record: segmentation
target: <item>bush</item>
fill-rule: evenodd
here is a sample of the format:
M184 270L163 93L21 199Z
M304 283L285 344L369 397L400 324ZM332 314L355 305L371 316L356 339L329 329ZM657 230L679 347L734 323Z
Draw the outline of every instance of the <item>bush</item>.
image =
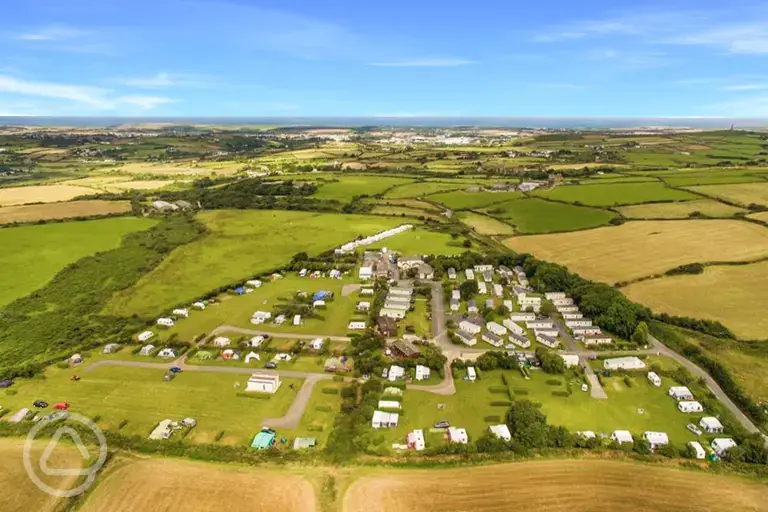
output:
M547 385L554 386L558 386L562 385L562 381L561 381L557 379L548 379L546 382Z
M514 388L513 390L515 395L518 396L525 396L529 395L529 390L521 388Z
M332 408L330 406L326 405L319 405L315 407L315 410L321 412L331 412L332 410Z
M260 400L267 400L271 399L272 395L270 394L251 393L243 392L236 393L236 397L241 398L253 399Z
M501 422L501 417L496 415L492 415L490 416L486 416L484 419L485 422L490 423L496 423Z
M221 430L223 431L218 432L215 437L214 440L216 442L220 441L223 437L225 433L225 431Z
M507 393L508 388L504 386L490 386L489 388L489 392L492 393L498 393L502 394Z
M14 396L18 394L18 390L14 389L7 389L5 393L6 395L10 396Z
M337 388L329 388L327 387L322 389L322 393L324 394L333 395L338 395L339 393L339 389Z
M627 387L631 388L633 385L633 380L627 375L625 375L623 379L623 381Z
M511 406L513 402L509 401L495 400L490 402L491 407L492 406Z
M120 430L126 426L129 422L128 420L123 420L119 423L118 428L118 430Z
M325 428L321 425L311 425L307 427L307 431L316 432L322 432L324 429Z
M569 397L569 393L566 391L552 391L551 394L552 396L559 397Z

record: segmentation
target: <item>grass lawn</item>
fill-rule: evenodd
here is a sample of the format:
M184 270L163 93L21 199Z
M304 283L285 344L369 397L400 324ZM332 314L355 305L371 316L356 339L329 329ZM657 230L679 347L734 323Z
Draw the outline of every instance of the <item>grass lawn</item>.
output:
M358 301L358 292L345 297L341 296L343 286L356 281L349 277L342 279L316 279L302 278L295 274L289 274L282 279L264 282L263 286L250 293L240 296L225 294L219 296L221 302L210 306L203 311L191 310L188 318L179 320L173 328L162 331L161 337L165 338L173 333L178 333L181 340L190 341L201 333L209 333L215 328L221 325L231 325L266 332L276 332L343 336L347 334L347 327L355 313L355 308ZM317 291L326 290L334 293L334 300L326 302L327 308L318 311L318 318L305 318L300 326L293 326L290 318L282 325L267 323L256 325L251 324L250 320L255 310L272 311L281 298L291 298L300 290L305 291L310 295Z
M146 317L154 316L175 305L190 302L216 288L237 282L276 268L288 262L293 255L303 251L314 254L329 250L362 235L370 235L401 224L400 219L377 216L349 215L263 210L219 210L202 212L197 217L208 227L208 233L188 245L175 249L161 264L132 287L116 295L106 308L107 312L124 315L136 314Z
M655 219L659 218L670 219L683 219L689 217L693 212L698 212L709 217L731 217L737 213L746 211L745 210L713 200L707 199L698 199L700 200L665 203L660 203L626 206L618 208L622 215L628 218L641 219Z
M740 338L747 339L765 339L768 335L768 317L762 314L763 306L768 303L768 261L746 265L734 266L707 266L702 274L694 275L667 276L662 278L638 282L623 288L623 292L628 298L648 306L658 312L664 312L674 315L714 320L720 321Z
M126 234L147 229L156 223L152 220L127 217L97 220L68 222L0 229L0 246L7 248L0 255L0 307L28 294L44 285L66 266L86 256L118 247Z
M413 182L413 179L380 176L362 175L356 175L352 176L340 176L336 177L337 181L326 183L317 183L318 187L317 191L312 197L319 199L326 199L337 200L343 202L347 202L351 201L353 197L363 195L371 196L382 193L395 186Z
M465 210L479 208L492 204L522 197L522 193L518 192L477 192L456 191L431 195L427 198L431 201L442 204L451 209L458 210Z
M689 187L689 190L713 197L720 198L735 203L743 205L748 205L754 203L768 206L768 183L764 182L758 183L747 183L720 185L709 185Z
M385 247L392 251L398 252L404 255L457 255L471 249L462 246L464 239L460 237L455 240L449 234L418 228L406 231L388 238L377 244L366 247L366 249L378 249Z
M559 263L587 278L611 283L622 282L650 275L659 274L685 263L716 261L746 261L768 256L768 230L761 225L735 220L672 220L668 221L644 221L628 222L622 225L571 233L550 234L508 238L505 243L516 252L530 252L540 259Z
M488 216L470 212L462 212L458 214L460 220L481 235L510 235L514 234L514 228L510 225Z
M534 198L524 198L495 204L485 209L486 213L514 225L520 233L531 234L578 230L591 228L607 224L616 215L610 211L561 203Z
M415 183L400 185L386 193L385 198L397 199L400 198L411 198L424 196L441 192L460 189L467 186L462 183L448 183L426 182Z
M405 330L406 326L414 326L415 332L411 333L421 337L431 337L431 323L426 316L430 311L430 300L422 296L417 296L415 300L413 311L409 311L404 319L399 322L398 331L400 335L406 334Z
M535 191L533 195L574 203L579 203L590 206L610 206L661 201L695 199L694 194L669 188L658 182L642 183L583 185L571 185L559 186L552 190L546 191Z
M262 418L282 417L291 405L303 380L294 378L283 378L280 390L268 399L258 399L236 396L245 390L248 374L205 373L188 371L180 374L171 382L163 382L164 370L116 367L99 367L87 372L84 368L70 369L48 368L44 378L18 379L13 387L17 394L12 396L6 392L0 393L0 400L4 407L15 410L25 407L32 408L32 402L39 399L52 403L67 400L71 411L91 417L102 416L98 423L101 428L117 430L123 420L129 421L119 432L129 435L147 436L157 423L165 418L177 420L187 417L194 417L199 422L185 439L200 442L213 442L218 432L226 432L220 442L226 444L246 444L259 431ZM70 381L71 375L77 373L82 379L77 382ZM294 384L295 390L289 389L289 384Z

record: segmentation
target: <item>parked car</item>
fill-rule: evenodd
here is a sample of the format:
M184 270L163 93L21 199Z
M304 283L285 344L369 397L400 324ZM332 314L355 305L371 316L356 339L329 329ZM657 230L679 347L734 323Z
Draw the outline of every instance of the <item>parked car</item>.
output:
M687 429L693 433L698 436L702 436L702 432L695 424L691 423L686 426Z
M277 364L273 362L268 362L265 366L266 369L275 369L277 368Z
M446 428L450 427L450 425L448 421L444 420L437 422L434 424L434 428Z
M179 367L172 367L168 370L172 373L181 373L183 370Z
M61 403L56 403L53 407L58 410L66 410L69 408L69 404L66 402L59 402Z
M388 368L384 368L381 375L382 378L387 378L388 374Z
M49 404L46 402L42 400L37 400L32 404L37 408L47 408Z

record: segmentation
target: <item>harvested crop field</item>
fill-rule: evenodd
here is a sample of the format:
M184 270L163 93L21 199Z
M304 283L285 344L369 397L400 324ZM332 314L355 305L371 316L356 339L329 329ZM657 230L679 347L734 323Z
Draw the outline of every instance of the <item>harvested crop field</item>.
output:
M192 462L170 459L147 459L134 462L116 460L114 470L107 471L81 509L86 512L147 510L158 511L249 511L314 512L316 507L313 487L303 478L284 471L279 472L243 467Z
M758 183L745 183L722 185L711 185L688 187L689 190L710 196L719 198L746 206L753 203L768 206L768 183L762 182Z
M470 510L474 512L513 510L559 512L574 512L599 510L693 512L723 511L723 503L730 512L765 510L768 484L729 476L719 476L674 468L660 467L628 462L589 460L544 460L459 469L427 470L378 471L362 477L350 486L343 500L343 512L438 511L445 512Z
M50 203L54 202L67 201L79 196L94 194L94 190L84 187L65 185L44 185L42 186L36 186L5 188L0 189L0 207L20 205L32 203Z
M746 210L717 201L708 199L701 199L691 201L667 203L659 203L627 206L618 208L617 209L622 215L628 218L647 219L680 219L689 217L692 213L697 212L710 217L729 217Z
M0 510L9 511L50 511L61 505L64 500L50 496L39 489L30 479L25 470L23 463L23 439L7 439L0 440L0 487L3 491L0 495ZM48 466L53 469L69 469L81 467L81 455L75 448L58 443L48 459ZM39 476L47 485L66 490L74 487L77 477L71 476L56 477L46 476L39 472ZM38 461L49 443L41 442L36 444L30 452L32 461Z
M717 320L729 328L740 338L753 339L764 339L768 337L768 318L760 312L762 305L768 304L768 261L754 264L735 266L715 266L705 268L704 274L671 276L639 282L621 289L630 299L647 305L656 311L681 316Z
M481 235L510 235L514 234L514 228L510 225L488 216L469 212L462 212L459 216L460 220Z
M535 191L534 195L556 200L592 206L612 206L662 201L696 199L694 195L687 192L670 188L659 182L641 182L639 183L601 184L579 185L570 185L560 186L548 191Z
M762 222L768 223L768 212L762 212L754 214L748 215L748 217L754 219L758 220Z
M659 274L683 264L699 262L724 261L749 261L768 256L768 229L760 225L736 220L674 220L670 221L645 221L629 222L620 226L599 228L580 232L513 237L506 240L505 244L517 252L529 252L541 259L561 264L589 279L612 283L628 281L647 276Z
M97 216L129 212L131 208L130 201L124 201L84 200L86 201L78 201L32 205L12 206L0 208L0 224L7 224L17 222L22 223L43 220L63 219L77 217Z

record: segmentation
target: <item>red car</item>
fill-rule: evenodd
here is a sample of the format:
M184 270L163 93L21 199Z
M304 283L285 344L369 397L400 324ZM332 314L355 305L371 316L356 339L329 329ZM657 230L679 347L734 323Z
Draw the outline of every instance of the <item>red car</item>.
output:
M65 402L60 402L62 403L56 403L53 407L58 410L66 410L69 408L69 404Z

